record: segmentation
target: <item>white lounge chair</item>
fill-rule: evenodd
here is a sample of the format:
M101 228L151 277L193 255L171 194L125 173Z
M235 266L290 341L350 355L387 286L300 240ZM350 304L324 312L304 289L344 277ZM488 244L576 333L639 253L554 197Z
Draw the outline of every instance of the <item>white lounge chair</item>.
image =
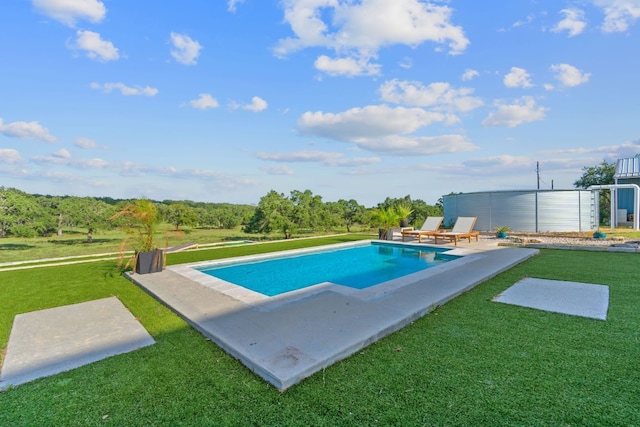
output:
M405 237L418 238L418 242L421 243L421 238L424 236L431 236L439 232L440 225L441 225L444 217L427 217L427 218L422 226L419 230L411 229L406 228L401 231L402 237L402 241L405 241Z
M457 247L457 241L466 237L471 244L471 238L475 237L478 242L479 235L479 231L473 231L477 217L458 217L452 229L451 230L434 234L435 243L437 244L439 239L453 241Z

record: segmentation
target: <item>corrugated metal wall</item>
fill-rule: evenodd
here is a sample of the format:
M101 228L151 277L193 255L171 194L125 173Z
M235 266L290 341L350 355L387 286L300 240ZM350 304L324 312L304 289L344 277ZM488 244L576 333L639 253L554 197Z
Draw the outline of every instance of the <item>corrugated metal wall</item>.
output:
M490 231L499 226L510 226L514 231L537 232L543 232L592 231L597 229L596 206L595 192L583 190L525 190L521 191L510 191L467 193L443 196L444 218L445 225L449 226L453 224L458 216L477 216L475 230L482 231Z

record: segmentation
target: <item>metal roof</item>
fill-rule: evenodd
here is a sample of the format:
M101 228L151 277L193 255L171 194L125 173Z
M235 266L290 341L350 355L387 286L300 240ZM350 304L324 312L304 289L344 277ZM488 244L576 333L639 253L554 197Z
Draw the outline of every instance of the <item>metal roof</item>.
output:
M629 158L621 159L617 160L616 168L614 176L615 179L622 178L640 178L640 157L633 157Z

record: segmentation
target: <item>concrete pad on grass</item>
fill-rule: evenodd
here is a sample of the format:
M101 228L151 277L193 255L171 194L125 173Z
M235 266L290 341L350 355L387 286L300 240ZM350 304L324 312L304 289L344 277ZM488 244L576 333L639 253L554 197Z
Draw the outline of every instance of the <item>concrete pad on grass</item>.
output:
M609 299L609 286L602 285L532 278L525 278L495 297L493 301L559 313L598 319L606 321Z
M155 342L145 329L116 297L103 299L16 315L14 320L0 376L0 390L59 373L115 355L125 353L150 345Z

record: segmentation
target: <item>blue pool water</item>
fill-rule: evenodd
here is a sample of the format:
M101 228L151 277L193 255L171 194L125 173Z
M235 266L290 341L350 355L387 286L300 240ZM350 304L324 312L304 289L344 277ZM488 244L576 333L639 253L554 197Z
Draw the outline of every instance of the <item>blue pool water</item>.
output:
M442 254L447 249L393 245L374 242L367 245L259 261L237 263L216 267L202 267L198 269L204 273L268 296L273 296L325 282L329 282L357 289L362 289L436 266L460 257Z

